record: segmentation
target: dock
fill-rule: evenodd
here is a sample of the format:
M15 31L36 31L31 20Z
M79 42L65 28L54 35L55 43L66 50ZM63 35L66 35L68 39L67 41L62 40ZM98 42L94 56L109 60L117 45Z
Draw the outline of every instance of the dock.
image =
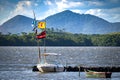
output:
M81 66L77 66L73 67L69 66L64 68L67 70L65 71L72 72L70 71L75 72L79 71L79 68L82 73L84 70L84 69L95 70L93 71L104 72L120 72L120 67L93 67L95 66L91 67L93 66L89 67Z
M79 72L84 72L84 69L95 70L93 71L104 72L120 72L120 65L119 67L111 66L113 67L108 66L104 67L100 67L88 66L90 67L84 66L66 66L68 67L64 67L64 71L69 72L76 72L81 71ZM37 66L33 66L32 72L33 71L39 71L37 68Z

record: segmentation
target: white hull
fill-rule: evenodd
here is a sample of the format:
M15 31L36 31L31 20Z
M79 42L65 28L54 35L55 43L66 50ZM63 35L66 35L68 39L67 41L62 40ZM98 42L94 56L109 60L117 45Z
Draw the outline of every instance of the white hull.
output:
M50 64L47 63L43 64L38 64L37 67L40 72L60 72L64 71L64 67L62 65L54 64Z

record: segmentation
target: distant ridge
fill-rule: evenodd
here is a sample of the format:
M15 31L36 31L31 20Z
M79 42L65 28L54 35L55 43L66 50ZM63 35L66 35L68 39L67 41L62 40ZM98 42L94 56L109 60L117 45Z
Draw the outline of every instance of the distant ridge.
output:
M92 34L102 34L114 32L120 32L120 22L112 23L109 22L103 19L93 15L87 14L81 14L75 13L69 10L65 10L65 11L49 16L46 18L47 26L47 28L62 29L63 29L67 32L75 33ZM14 17L7 21L2 25L0 27L0 32L4 33L8 33L8 32L17 34L18 33L24 32L29 33L27 32L32 32L32 29L31 24L33 19L31 18L26 17L21 15L18 15Z
M0 26L0 32L4 33L8 33L8 32L16 34L18 33L25 32L31 32L32 26L31 28L31 23L33 19L22 15L18 15L10 19L4 23L2 23L4 24Z

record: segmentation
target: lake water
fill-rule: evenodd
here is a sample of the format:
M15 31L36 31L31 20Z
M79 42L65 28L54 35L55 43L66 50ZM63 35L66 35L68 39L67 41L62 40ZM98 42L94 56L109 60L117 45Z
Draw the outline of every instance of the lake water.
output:
M112 78L108 79L102 78L103 79L99 78L95 79L96 78L86 78L85 73L83 72L80 73L80 77L77 75L79 75L78 72L64 72L52 73L48 73L32 72L32 67L36 65L38 62L38 47L0 47L0 80L120 80L120 74L119 72L115 72L112 74ZM51 61L56 59L60 61L63 65L69 65L76 66L74 65L91 66L120 66L120 47L46 47L47 52L54 53L52 52L61 54L60 56L56 58L57 57L48 57L47 60ZM41 51L42 54L44 51L42 46Z

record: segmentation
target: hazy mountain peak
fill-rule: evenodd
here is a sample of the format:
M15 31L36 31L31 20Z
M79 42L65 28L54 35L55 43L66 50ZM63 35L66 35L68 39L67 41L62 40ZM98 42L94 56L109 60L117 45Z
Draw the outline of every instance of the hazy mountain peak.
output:
M16 15L16 16L11 19L28 19L26 18L30 19L32 19L23 15Z
M32 30L31 27L32 29L31 24L33 19L30 18L22 15L16 15L16 16L10 19L1 26L0 31L0 32L4 33L8 33L8 32L16 34L18 33L25 32L30 32ZM30 31L30 29L31 29L31 30Z
M65 11L60 12L63 13L75 13L69 10L65 10Z

